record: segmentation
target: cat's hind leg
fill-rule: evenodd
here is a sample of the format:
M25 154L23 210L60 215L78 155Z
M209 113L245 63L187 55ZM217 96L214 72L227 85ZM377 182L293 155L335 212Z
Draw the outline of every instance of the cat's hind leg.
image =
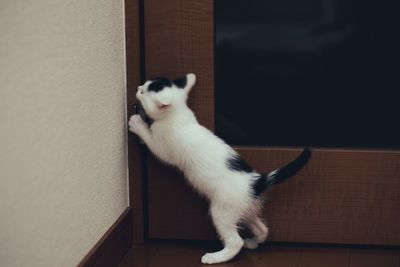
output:
M224 245L223 249L217 252L211 253L206 253L201 259L202 264L213 264L218 263L225 262L231 259L238 254L242 247L244 242L238 233L237 225L240 219L240 215L230 209L226 207L220 206L212 206L210 211L216 229Z
M246 225L252 233L254 237L247 239L245 239L244 243L244 247L249 249L253 249L257 248L259 244L265 242L268 236L268 232L269 232L268 228L257 215L251 219L246 220Z

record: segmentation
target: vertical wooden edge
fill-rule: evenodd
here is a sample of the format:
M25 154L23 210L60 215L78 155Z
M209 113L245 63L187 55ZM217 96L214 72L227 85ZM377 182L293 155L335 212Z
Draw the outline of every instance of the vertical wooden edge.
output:
M125 0L125 27L126 49L126 75L127 97L127 111L128 119L132 114L132 108L136 99L135 95L137 86L140 84L141 76L141 71L140 18L140 0ZM144 205L142 165L141 148L137 138L132 134L128 132L128 158L129 180L129 205L132 209L132 214L133 218L132 223L133 243L143 243L145 238L144 211L143 209Z
M197 0L172 0L168 1L146 0L145 2L144 28L146 49L145 50L145 58L146 62L145 67L146 78L161 76L175 78L187 73L195 73L197 77L196 85L190 93L188 104L195 114L200 123L209 129L214 131L214 34L214 21L213 23L214 4L214 0L195 1Z
M120 216L117 220L107 231L102 237L78 265L78 267L91 267L89 266L103 267L116 266L116 264L120 262L124 256L129 250L131 247L133 242L132 237L132 212L131 208L127 208Z
M144 207L144 193L143 191L144 183L142 175L142 159L140 153L140 146L136 137L131 136L128 141L129 177L129 205L132 209L132 214L133 218L132 223L132 229L133 239L134 243L143 243L145 239L145 226L144 222L145 218Z
M195 73L197 77L196 84L189 94L188 105L195 113L199 123L211 130L214 130L214 101L214 30L213 15L214 1L210 0L199 1L195 0L171 0L167 1L148 0L144 2L144 37L145 49L144 53L145 63L144 70L146 79L158 76L165 76L171 78L175 78L187 73ZM168 171L157 161L149 161L148 176L148 184L146 194L148 202L146 232L149 239L170 237L177 238L183 237L182 228L189 233L195 233L195 226L186 227L178 222L185 221L184 214L176 211L177 202L180 209L191 205L193 199L200 199L195 193L188 193L184 179L172 180L179 174ZM167 192L174 192L166 198L154 190L154 185L163 184L162 191ZM208 217L206 209L203 209L203 202L199 200L198 206L202 211L202 217ZM208 236L212 235L212 226L208 225ZM205 220L197 220L198 225ZM185 203L182 199L186 199L190 202ZM162 180L168 180L168 183L163 183ZM159 235L162 231L166 235ZM171 236L166 234L174 232ZM180 216L175 216L178 212Z

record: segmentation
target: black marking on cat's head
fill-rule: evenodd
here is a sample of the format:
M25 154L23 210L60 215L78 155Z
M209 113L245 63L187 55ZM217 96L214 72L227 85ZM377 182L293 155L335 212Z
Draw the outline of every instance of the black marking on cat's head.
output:
M186 75L182 77L177 79L173 80L173 82L177 87L181 89L185 88L185 87L187 83L187 79Z
M166 87L170 87L172 86L172 82L168 79L164 77L159 77L152 79L152 81L148 87L148 91L152 91L157 93L157 92L161 91Z
M234 155L227 160L226 163L229 169L242 172L250 173L254 170L238 155Z

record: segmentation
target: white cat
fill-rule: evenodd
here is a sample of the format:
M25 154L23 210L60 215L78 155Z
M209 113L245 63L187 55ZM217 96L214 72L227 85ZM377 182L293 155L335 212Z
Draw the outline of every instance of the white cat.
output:
M165 78L158 78L147 81L143 85L138 87L137 97L149 118L146 123L139 115L133 115L129 122L130 130L139 136L149 148L153 154L163 161L180 169L184 174L187 180L194 188L208 199L210 203L210 213L216 229L224 245L223 250L212 253L207 253L201 258L201 262L205 264L221 263L231 259L244 247L253 249L266 240L268 233L268 229L259 216L262 202L260 195L270 185L281 182L301 169L307 162L311 153L307 148L299 157L284 167L267 174L260 174L253 170L240 157L236 151L207 129L199 124L195 116L186 104L189 93L195 83L197 77L193 74L188 74L182 78L172 81ZM253 234L252 238L243 240L238 233L238 223L246 225Z

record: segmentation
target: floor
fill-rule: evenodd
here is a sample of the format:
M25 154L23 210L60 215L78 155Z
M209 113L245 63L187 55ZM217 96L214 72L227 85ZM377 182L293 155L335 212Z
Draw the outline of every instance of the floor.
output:
M255 250L242 250L240 254L230 262L214 265L216 267L339 267L343 266L350 267L400 267L400 248L363 248L347 247L305 246L282 244L266 245ZM207 266L200 263L201 255L208 251L218 250L219 245L199 242L151 242L145 245L135 245L124 258L118 267L186 267Z

